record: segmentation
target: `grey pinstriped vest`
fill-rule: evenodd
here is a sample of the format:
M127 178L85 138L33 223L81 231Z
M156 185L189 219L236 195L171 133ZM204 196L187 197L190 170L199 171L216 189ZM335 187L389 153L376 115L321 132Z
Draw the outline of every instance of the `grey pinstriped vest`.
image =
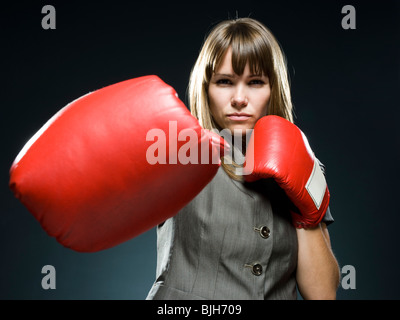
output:
M252 299L297 299L295 273L297 262L297 238L287 207L288 203L285 195L272 179L262 180L251 183L241 183L230 179L221 167L212 181L204 188L200 194L176 215L157 228L157 261L156 280L146 299L188 300L195 299L233 299L237 300Z

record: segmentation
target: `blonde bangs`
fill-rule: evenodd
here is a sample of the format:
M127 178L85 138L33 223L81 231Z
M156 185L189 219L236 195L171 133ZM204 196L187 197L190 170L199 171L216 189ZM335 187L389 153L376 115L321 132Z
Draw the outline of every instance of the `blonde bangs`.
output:
M210 57L209 62L206 67L205 82L208 85L213 73L218 69L229 47L232 49L232 66L234 71L238 76L242 75L248 62L251 74L256 75L264 75L269 77L271 82L273 75L273 62L271 50L271 46L266 40L264 35L255 28L249 28L248 24L232 23L220 33L214 39L214 43L210 45L209 49ZM218 34L216 29L214 33Z

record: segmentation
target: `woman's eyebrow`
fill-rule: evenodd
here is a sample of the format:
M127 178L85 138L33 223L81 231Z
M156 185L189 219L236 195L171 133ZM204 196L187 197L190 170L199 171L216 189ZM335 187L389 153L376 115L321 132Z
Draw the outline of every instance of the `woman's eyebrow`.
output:
M218 77L219 77L236 78L237 76L238 75L226 73L214 73L213 76ZM263 74L251 74L246 77L248 78L258 78L263 77L267 78L269 77Z
M236 76L234 74L218 73L214 73L214 76L224 77L228 77L233 78Z

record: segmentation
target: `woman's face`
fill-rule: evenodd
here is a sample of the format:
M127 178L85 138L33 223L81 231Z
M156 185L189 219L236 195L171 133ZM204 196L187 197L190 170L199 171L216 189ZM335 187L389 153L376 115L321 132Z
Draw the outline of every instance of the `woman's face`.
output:
M219 68L215 72L212 76L209 86L208 93L210 109L212 115L217 124L223 129L230 129L233 134L245 134L247 129L253 129L258 119L266 115L267 111L267 107L270 97L271 91L268 77L264 75L254 75L250 73L249 64L247 64L241 77L234 73L231 61L231 49L228 49Z

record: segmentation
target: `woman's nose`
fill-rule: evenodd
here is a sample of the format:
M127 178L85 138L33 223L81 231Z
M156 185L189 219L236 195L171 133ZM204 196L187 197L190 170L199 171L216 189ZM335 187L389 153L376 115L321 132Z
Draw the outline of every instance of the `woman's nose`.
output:
M245 93L245 92L246 91L241 88L237 88L234 93L231 99L231 105L236 108L241 108L246 107L248 103L248 99Z

